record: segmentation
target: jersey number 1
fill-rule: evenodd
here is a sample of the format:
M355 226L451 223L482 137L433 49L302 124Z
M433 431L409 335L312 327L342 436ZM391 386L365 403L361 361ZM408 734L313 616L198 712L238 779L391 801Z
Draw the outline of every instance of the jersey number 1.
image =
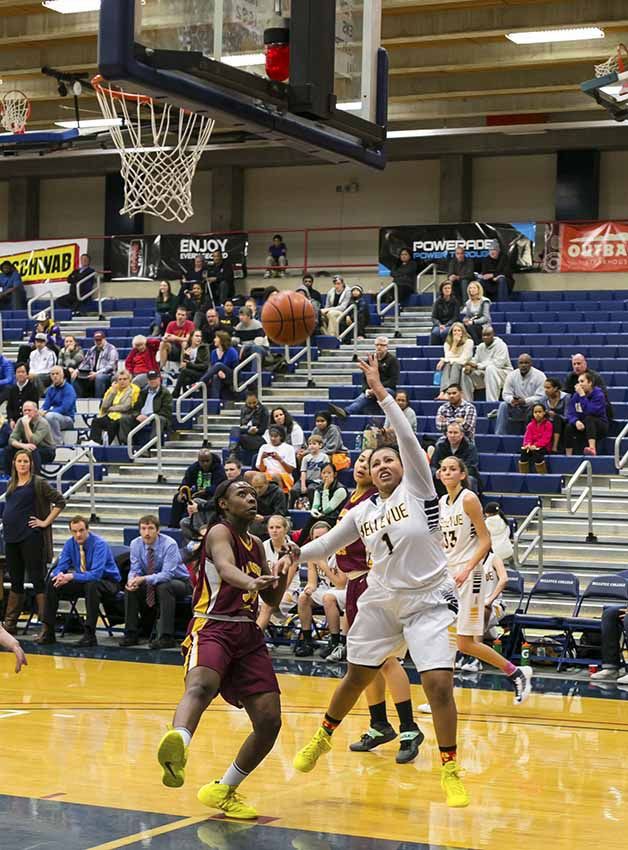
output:
M385 542L388 548L389 552L389 554L393 554L394 548L394 547L387 532L382 535L383 542L384 541Z

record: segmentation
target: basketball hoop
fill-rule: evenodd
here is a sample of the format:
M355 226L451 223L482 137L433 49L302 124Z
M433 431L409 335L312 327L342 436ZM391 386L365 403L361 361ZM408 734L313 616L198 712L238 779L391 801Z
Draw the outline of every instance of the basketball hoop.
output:
M625 44L621 43L617 45L615 53L605 62L595 66L595 76L598 78L606 76L612 73L623 73L626 69L626 62L624 57L628 57L628 48Z
M215 123L213 119L161 102L157 112L153 99L145 95L132 94L103 85L104 79L97 75L92 81L103 116L111 121L110 134L121 158L121 171L125 187L125 200L121 212L131 217L139 213L149 213L167 221L184 222L193 215L191 185L200 158L210 139ZM129 141L125 142L124 132L128 133Z
M18 90L9 90L0 97L0 122L5 130L12 133L19 134L25 133L26 129L26 123L30 117L31 113L31 103L27 96L22 92Z

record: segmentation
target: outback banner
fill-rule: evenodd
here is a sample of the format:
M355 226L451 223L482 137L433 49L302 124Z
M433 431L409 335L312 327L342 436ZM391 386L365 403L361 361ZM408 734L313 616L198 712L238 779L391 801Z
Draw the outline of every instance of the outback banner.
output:
M31 297L48 289L52 290L56 299L68 291L67 280L68 275L79 266L80 254L88 252L88 239L67 239L65 240L32 240L21 242L0 242L0 263L7 260L15 265L25 285L27 297Z
M558 227L559 272L628 272L628 221L607 221L588 224L578 224L560 223Z
M482 260L487 257L491 243L496 240L500 243L502 251L509 252L514 270L532 267L533 263L536 226L534 222L510 223L492 223L470 222L457 224L434 224L381 228L379 239L379 274L388 275L397 262L402 249L408 249L421 270L434 262L441 273L445 271L458 246L464 246L467 255L476 262L478 272Z
M169 235L126 237L113 237L111 248L111 263L112 279L145 279L149 280L162 279L170 280L179 279L192 271L195 257L201 255L207 263L211 263L211 253L217 250L233 264L235 277L245 277L248 248L248 233L237 233L195 236L179 235Z

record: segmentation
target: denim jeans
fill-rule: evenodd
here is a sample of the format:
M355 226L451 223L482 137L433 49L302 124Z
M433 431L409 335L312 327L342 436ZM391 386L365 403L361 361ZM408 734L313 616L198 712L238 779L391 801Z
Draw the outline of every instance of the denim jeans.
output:
M376 400L373 396L369 397L363 391L346 409L347 414L352 415L361 414L368 410L378 413L382 413ZM394 396L395 390L386 388L386 391L389 395Z
M208 370L203 374L200 380L207 384L209 389L209 397L215 399L221 397L221 391L224 386L230 387L232 383L233 370L221 363L216 363ZM218 372L222 372L227 376L223 379L218 376Z
M503 401L499 404L497 417L496 421L495 434L502 435L523 434L525 424L529 417L531 411L528 405L511 406L508 402Z
M628 605L605 607L602 616L601 625L602 655L603 667L609 669L619 669L623 664L620 652L620 642L623 631L625 641L628 643L628 615L620 620L619 611L627 609Z

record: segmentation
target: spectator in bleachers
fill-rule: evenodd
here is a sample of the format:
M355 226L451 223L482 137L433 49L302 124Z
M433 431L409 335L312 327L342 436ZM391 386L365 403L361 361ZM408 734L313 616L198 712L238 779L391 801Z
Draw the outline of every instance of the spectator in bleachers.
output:
M57 364L61 366L66 372L66 377L71 380L73 370L77 370L83 360L85 355L82 349L78 344L75 336L69 333L64 339L64 343L57 356Z
M71 310L73 315L81 315L81 305L83 302L79 299L79 295L83 296L95 286L96 282L96 274L95 270L91 265L91 258L89 254L85 253L80 256L79 267L70 273L67 279L69 287L69 292L57 299L57 305L63 308L67 308ZM78 291L80 282L88 278L90 278L84 287L85 291Z
M148 339L142 335L136 335L132 341L132 348L125 360L125 368L131 374L133 382L141 388L147 385L147 377L148 373L158 371L157 355L160 345L159 339L152 338Z
M175 618L176 602L192 595L192 588L187 569L182 560L178 545L173 538L160 533L160 524L157 516L150 514L139 518L139 536L130 543L130 569L125 589L125 635L120 641L120 646L133 646L139 644L140 624L140 611L143 625L150 627L154 623L157 606L159 610L156 638L150 641L150 649L167 649L175 647Z
M287 442L293 446L296 452L304 446L305 442L304 432L300 425L296 422L288 411L283 407L279 406L271 409L269 425L277 425L285 428ZM269 443L271 439L267 428L263 435L265 442Z
M184 517L186 512L186 506L196 498L206 501L210 501L217 485L226 479L226 472L218 456L208 448L201 448L198 453L197 460L187 468L178 490L172 503L170 522L171 527L176 528Z
M286 268L288 264L287 252L287 248L280 234L275 234L269 247L266 262L267 268L264 274L264 278L268 279L272 277L284 277L286 273Z
M197 329L191 333L185 350L182 355L182 367L179 373L172 398L177 398L187 387L200 381L210 366L210 348L203 340L202 332Z
M208 385L209 398L220 399L225 395L225 391L229 391L233 385L233 372L237 366L239 361L237 349L231 345L232 337L225 331L220 330L215 333L214 347L210 355L210 366L199 379Z
M469 284L474 278L474 262L472 258L467 258L464 246L460 245L456 247L454 257L450 260L448 265L446 282L451 283L456 300L461 304L467 300L467 289Z
M626 604L605 606L602 613L601 622L601 644L602 668L590 675L592 681L610 681L616 684L628 685L628 675L627 668L621 649L623 640L624 645L628 644L628 606ZM628 571L622 571L616 574L628 579Z
M391 271L392 280L397 284L399 301L400 305L405 304L411 296L416 293L416 289L418 270L417 264L412 258L410 251L404 248L400 252L398 261L393 267Z
M394 396L396 401L415 433L417 430L417 417L415 412L410 405L408 394L405 390L398 390ZM383 428L386 430L391 428L391 424L387 413L384 421Z
M229 299L233 299L235 295L234 278L234 274L232 265L228 258L224 258L221 251L217 250L212 253L212 263L207 270L207 284L209 289L210 301L216 304L222 304Z
M566 455L572 455L575 448L578 454L582 453L593 456L597 455L597 441L605 438L609 430L606 395L600 387L594 386L593 377L590 372L585 372L579 376L574 392L567 406L567 422L565 430Z
M484 511L485 517L485 523L491 538L491 546L494 553L506 563L510 562L514 553L511 528L507 518L503 512L499 503L493 501L486 504Z
M230 455L224 464L224 469L227 480L232 481L236 481L242 478L242 463L236 456Z
M441 373L441 387L449 387L453 382L463 387L463 396L465 384L461 383L465 367L471 360L473 353L474 343L462 323L457 322L452 325L444 344L444 356L436 363L436 370ZM437 400L444 400L446 396L442 389L436 397ZM472 390L466 400L472 400L473 396Z
M329 411L322 410L315 413L315 426L311 433L319 435L323 440L323 451L331 457L334 454L348 451L344 445L342 434L339 427L332 422L332 417Z
M258 627L263 631L268 627L274 610L278 611L285 617L295 609L300 591L300 581L298 573L298 564L293 564L289 569L285 592L280 604L276 609L261 600L257 622ZM291 521L289 517L277 515L270 517L267 524L269 537L263 544L267 562L270 569L279 559L285 550L285 545L289 540L289 533L291 529Z
M312 297L312 291L304 284L298 284L295 288L295 292L299 292L307 298L311 305L315 315L316 323L313 333L318 333L319 331L321 319L321 305L319 301Z
M322 468L330 462L330 458L323 450L323 439L318 435L311 435L308 440L307 451L303 456L300 463L300 478L293 489L291 496L293 505L299 499L307 499L308 504L307 509L311 506L315 489L322 485Z
M194 282L189 289L185 293L181 305L187 310L188 316L194 322L197 316L201 319L210 305L205 300L202 283Z
M255 468L261 472L265 473L267 477L281 484L285 493L289 493L294 485L293 473L297 465L294 447L286 441L286 431L284 427L271 424L268 429L270 443L264 443L259 449L255 464Z
M513 369L507 344L500 338L495 336L494 328L490 325L485 325L482 329L482 342L478 345L471 361L465 365L461 383L466 388L465 397L473 399L475 389L485 389L486 401L499 401L506 378Z
M335 525L343 505L348 495L347 489L338 481L338 472L333 463L329 462L321 468L321 484L314 490L310 512L310 516L301 530L298 543L301 547L308 539L312 529L318 520L323 520L330 526Z
M340 317L351 301L351 291L347 288L342 276L336 275L333 279L333 283L332 287L327 294L325 301L325 305L321 310L321 321L323 332L332 336L338 337L339 331L339 323Z
M243 306L248 308L251 310L252 318L255 320L259 319L259 307L256 299L251 296L246 298ZM274 287L267 287L264 291L266 298L267 294L271 294L268 290L275 291L279 291Z
M37 642L46 645L55 644L55 623L60 600L75 600L84 596L86 605L86 617L83 636L75 645L81 647L97 646L96 629L101 604L113 603L120 588L121 575L109 545L106 540L90 531L89 522L84 516L76 515L68 523L72 535L65 543L58 560L47 582L45 594L45 608L42 631Z
M220 329L224 330L231 334L233 334L235 328L239 321L239 319L233 300L228 299L224 302L222 314L219 318Z
M475 406L470 402L463 399L461 386L457 384L451 384L444 389L447 401L438 408L435 421L436 429L445 435L448 425L452 422L458 423L462 429L464 434L469 440L474 441L477 421L477 412Z
M477 345L481 342L481 334L483 326L491 323L490 308L490 301L484 294L483 288L481 284L477 282L471 282L467 288L468 299L465 304L461 314L462 320L467 331Z
M57 355L63 344L60 328L44 313L40 313L37 317L35 324L27 342L20 345L17 357L18 361L27 361L31 352L36 348L35 343L37 334L45 334L47 347Z
M269 410L259 401L256 390L249 388L246 392L244 405L240 408L240 422L238 438L236 444L233 448L236 455L241 455L245 464L250 464L265 441L263 436L269 424Z
M240 309L239 314L240 320L235 329L235 337L239 342L240 346L240 359L243 360L254 353L260 354L262 358L262 362L269 352L269 343L265 335L264 329L260 321L253 316L252 308L245 306Z
M194 323L187 318L187 312L184 306L179 306L176 311L175 316L175 320L168 324L160 345L159 350L160 365L163 370L169 360L180 364L182 351L184 350L190 335L195 328Z
M29 450L19 449L15 454L10 470L10 480L7 486L5 506L3 517L3 535L5 546L6 567L9 574L11 585L5 614L4 627L11 634L17 634L17 624L24 605L25 591L24 584L26 573L33 586L39 619L43 618L46 565L53 560L52 523L66 506L64 498L43 479L37 475L33 457Z
M564 448L564 431L566 423L566 414L567 406L570 396L562 390L560 381L555 378L547 377L544 386L545 397L542 401L547 413L547 416L553 427L553 433L552 452L556 453Z
M46 420L40 413L37 402L31 401L24 401L22 405L22 415L18 418L9 438L8 445L5 451L5 465L7 472L11 471L14 457L21 449L31 453L35 470L39 470L42 464L50 463L54 460L56 448L50 427Z
M129 414L123 414L120 420L118 438L121 445L126 445L130 431L153 414L158 415L160 422L162 439L170 431L172 415L172 396L169 390L163 386L160 372L152 369L147 375L147 384L140 390ZM136 437L140 443L144 443L154 438L156 434L156 426L154 420L149 432L143 429Z
M208 345L211 351L214 346L215 334L220 330L226 330L221 324L218 312L215 308L206 309L205 315L201 317L197 316L195 320L195 327L201 331L204 342Z
M0 405L8 401L11 389L15 384L16 380L14 367L12 362L7 359L4 355L0 354Z
M482 261L481 270L479 277L486 294L491 300L507 301L514 288L514 279L509 255L501 250L500 243L496 239L490 247L488 256Z
M268 519L275 514L286 516L288 508L286 495L280 486L274 481L268 479L266 475L260 472L255 472L249 475L250 483L256 491L257 499L257 513L255 521L250 527L250 533L268 539L267 526Z
M45 394L41 412L49 425L54 443L58 446L63 444L62 431L73 429L76 412L76 393L72 385L65 379L65 375L61 366L57 365L50 370L50 379L51 383Z
M370 313L368 304L364 295L363 287L354 284L350 289L351 299L349 303L355 305L357 313L357 331L358 339L364 339L367 326L370 320ZM348 314L341 321L339 328L340 333L353 325L353 318L352 314ZM343 342L350 343L353 337L351 333L344 338Z
M378 336L375 340L375 354L379 371L380 380L388 393L394 397L399 380L400 370L399 362L396 356L388 350L388 336ZM357 415L372 411L376 414L380 412L379 406L375 400L372 390L370 390L365 375L362 379L362 391L354 401L345 408L329 403L329 409L336 415L345 418L351 415Z
M527 474L530 469L530 463L534 463L536 474L547 474L546 455L552 451L553 437L553 428L552 424L547 416L545 406L541 401L532 406L532 418L526 427L518 465L519 473Z
M117 349L106 340L105 333L101 330L97 330L93 335L94 344L77 368L71 371L71 378L78 397L88 397L102 398L110 384L117 370L119 357Z
M131 377L127 370L123 370L118 373L115 380L105 394L102 400L98 414L92 421L90 431L89 440L85 445L103 445L103 433L107 435L109 446L120 434L120 426L123 415L131 413L140 393L139 387L131 382Z
M545 397L544 388L546 377L542 371L533 367L533 362L530 354L524 353L518 357L518 368L507 375L502 394L503 399L497 410L495 434L506 435L513 432L522 434L525 426L530 417L533 405L538 402L542 402Z
M50 370L56 363L57 358L55 353L51 349L47 347L47 341L46 334L42 333L38 333L35 337L35 347L29 356L29 375L34 384L39 386L42 395L44 388L48 386Z
M5 259L0 266L0 306L5 309L20 310L26 309L26 292L20 275L13 263Z
M14 429L18 420L23 414L23 403L26 401L33 401L37 406L40 396L39 389L29 378L27 364L17 362L15 369L15 384L10 387L8 395L6 412L8 421L11 428Z
M190 291L193 283L200 283L205 289L208 275L208 269L203 256L199 254L194 258L192 270L186 273L182 279L177 299L177 305L183 305L186 293Z
M151 328L151 336L161 336L165 331L166 327L174 318L179 299L172 292L170 281L164 280L160 282L157 297L155 303L155 312Z
M439 497L446 492L445 486L440 482L439 469L441 462L447 457L456 457L464 462L468 471L468 480L472 490L477 493L479 488L480 481L479 468L479 457L475 443L466 437L461 426L456 422L449 422L446 432L436 443L430 462L435 472L436 487Z
M320 310L323 302L323 297L321 293L314 288L314 279L311 273L305 273L302 278L302 283L308 290L310 300L317 302Z
M449 333L453 324L459 320L460 310L460 302L454 297L452 284L448 279L440 284L439 291L439 297L434 300L431 317L433 325L430 336L430 345L437 345L442 344Z
M572 371L565 377L563 388L570 396L575 392L579 377L586 372L590 374L593 381L593 385L600 388L607 396L608 391L604 378L597 372L589 368L587 360L583 354L579 353L574 353L571 358Z

